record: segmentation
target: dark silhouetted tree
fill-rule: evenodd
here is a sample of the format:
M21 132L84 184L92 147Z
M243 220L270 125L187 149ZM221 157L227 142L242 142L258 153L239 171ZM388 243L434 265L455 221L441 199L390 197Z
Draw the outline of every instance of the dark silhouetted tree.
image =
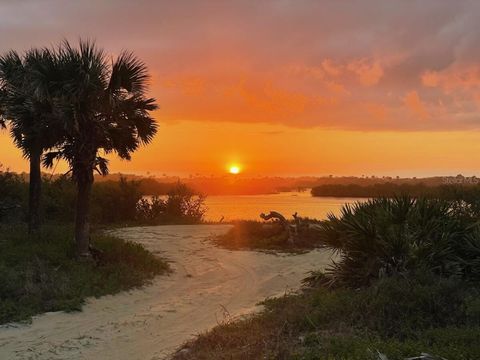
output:
M52 167L54 159L60 157L67 161L77 186L75 237L78 256L89 256L89 223L90 201L94 171L104 174L108 174L108 161L99 155L115 153L122 159L130 160L132 154L140 145L149 143L153 138L157 130L157 124L149 113L156 109L155 99L146 96L149 75L145 64L129 52L123 52L113 62L94 43L81 40L77 48L66 41L59 46L57 60L61 69L61 98L58 98L58 107L63 119L66 133L62 145L45 156L44 164Z
M30 233L38 231L40 227L41 169L41 158L44 151L53 146L62 138L63 130L59 123L54 117L52 92L57 74L56 60L53 53L47 49L33 49L20 56L16 51L11 51L0 57L0 127L8 125L15 144L29 161L30 165L28 226Z

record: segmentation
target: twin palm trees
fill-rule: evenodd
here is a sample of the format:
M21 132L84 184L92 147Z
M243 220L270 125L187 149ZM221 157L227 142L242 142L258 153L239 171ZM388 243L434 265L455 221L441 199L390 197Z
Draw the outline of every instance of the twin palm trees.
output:
M94 171L104 174L108 173L108 162L101 154L115 153L120 157L127 160L140 145L150 143L157 130L157 125L149 112L157 108L154 99L146 96L148 74L146 66L131 53L123 52L113 63L94 43L81 41L77 48L65 41L55 50L30 51L22 58L12 52L0 58L0 114L10 126L14 140L31 162L30 184L40 182L40 156L45 166L51 167L56 159L64 159L69 166L78 190L75 225L75 236L78 256L89 256L89 207ZM38 205L31 200L29 223L32 229L38 228ZM30 199L40 193L31 184ZM36 217L37 222L33 221L31 217Z

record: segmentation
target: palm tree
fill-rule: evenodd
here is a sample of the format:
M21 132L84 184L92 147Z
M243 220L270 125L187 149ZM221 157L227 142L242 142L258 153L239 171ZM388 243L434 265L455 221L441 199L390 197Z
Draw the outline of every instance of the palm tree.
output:
M41 193L41 158L44 150L55 145L59 138L59 129L55 124L51 94L50 90L55 78L55 56L47 49L38 50L33 49L20 56L16 51L11 51L0 57L0 126L10 125L11 134L17 147L21 149L24 155L30 162L29 183L29 210L28 217L29 233L36 232L40 229L40 217L39 213Z
M57 54L61 76L61 90L57 105L62 115L66 132L63 143L55 150L45 155L44 164L51 167L55 158L63 158L69 165L73 179L77 185L77 193L75 227L75 238L78 256L89 256L89 216L90 196L94 178L94 171L104 175L108 173L108 161L99 155L115 153L122 159L130 160L132 154L140 145L150 143L157 130L157 125L149 112L156 109L155 99L146 97L149 76L145 64L129 52L122 52L116 60L110 62L104 52L91 42L80 40L78 48L65 41L59 47Z

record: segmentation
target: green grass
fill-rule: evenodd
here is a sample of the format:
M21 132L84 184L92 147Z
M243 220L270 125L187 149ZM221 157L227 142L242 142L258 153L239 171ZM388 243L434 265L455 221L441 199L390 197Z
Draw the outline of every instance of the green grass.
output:
M480 359L480 348L477 343L480 336L480 313L479 288L455 279L445 279L429 275L423 275L414 280L399 278L383 279L367 289L341 289L329 290L322 287L308 289L303 292L265 301L265 310L259 314L221 325L186 345L185 350L176 354L175 359L318 359L379 360L377 351L388 356L388 360L397 360L419 355L423 352L453 360Z
M63 225L47 225L37 239L29 239L23 226L4 225L0 227L0 323L28 320L35 314L52 311L74 311L79 310L87 297L97 297L141 286L156 275L168 272L169 268L164 261L156 257L138 244L124 241L115 237L96 234L92 237L93 246L102 251L102 255L94 262L78 261L74 258L73 243L73 232L71 227Z
M225 234L213 237L212 242L217 246L233 250L249 250L273 252L281 252L300 253L311 250L320 246L320 241L314 232L304 231L295 244L290 244L287 240L287 235L283 228L279 225L274 223L265 223L257 221L245 220L247 221L237 221L233 223L233 227Z

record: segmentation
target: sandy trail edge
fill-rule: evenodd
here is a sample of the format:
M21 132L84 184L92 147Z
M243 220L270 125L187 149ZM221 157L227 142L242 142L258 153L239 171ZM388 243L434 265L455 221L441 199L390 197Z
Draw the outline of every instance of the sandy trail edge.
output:
M114 230L114 234L128 240L140 242L153 252L171 260L174 272L171 276L158 276L151 285L141 289L95 299L89 299L82 312L66 314L62 312L48 313L35 317L31 325L12 325L0 327L0 359L164 359L184 342L200 332L206 331L224 319L225 308L232 317L254 310L256 303L266 297L280 295L289 290L298 288L301 280L309 270L322 267L330 261L330 254L319 250L297 256L282 256L244 251L230 251L217 248L205 241L208 236L222 233L229 229L227 225L167 226L129 228Z

